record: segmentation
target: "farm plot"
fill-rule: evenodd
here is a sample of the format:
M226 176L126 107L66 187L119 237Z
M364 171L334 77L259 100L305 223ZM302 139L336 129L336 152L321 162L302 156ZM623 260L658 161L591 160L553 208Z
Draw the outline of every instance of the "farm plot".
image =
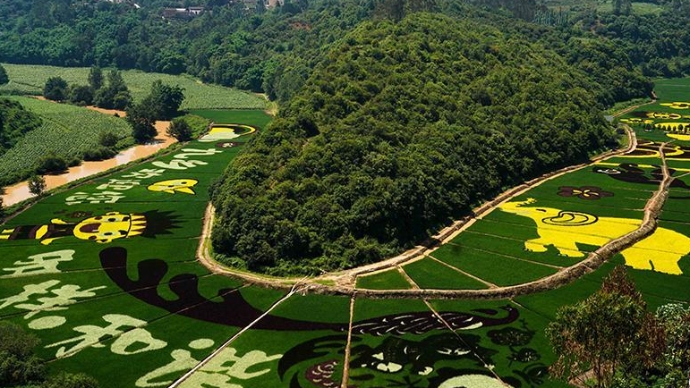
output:
M181 109L223 108L228 109L264 109L266 104L264 100L258 96L239 90L205 83L190 77L155 73L146 73L134 70L121 71L124 80L131 92L136 103L147 96L154 81L161 80L164 84L178 85L184 89L185 99L182 104ZM51 77L60 76L70 84L86 84L90 68L67 68L47 66L3 64L12 82L0 88L0 93L16 93L40 95L47 79ZM108 70L104 69L106 75Z
M541 361L551 357L534 348L541 345L535 329L544 324L535 320L535 316L506 301L478 302L464 301L451 302L443 301L431 301L432 305L443 319L442 322L422 301L410 300L403 305L398 301L357 299L355 305L349 378L349 385L361 387L386 387L403 386L432 387L461 387L466 386L505 387L501 381L513 387L524 386L544 386L546 367Z
M487 284L481 282L466 275L459 271L455 270L455 267L445 265L432 258L427 257L403 266L404 270L411 279L422 289L476 289L487 288Z
M103 133L113 133L121 139L119 146L125 146L131 143L131 130L127 123L122 119L106 115L83 108L22 97L11 97L19 102L26 108L39 115L43 120L43 125L35 130L28 133L12 148L0 156L0 181L8 182L27 175L36 168L40 159L45 156L52 154L63 158L68 161L81 158L86 151L96 148L99 144L99 136Z
M502 204L481 219L476 221L446 245L429 255L467 274L497 286L506 286L524 283L548 276L585 258L587 254L610 241L634 230L641 224L645 204L659 186L661 170L652 166L643 167L626 163L624 158L613 158L605 162L554 178ZM662 244L663 239L676 236L675 232L661 228L654 237L639 243L623 253L628 266L643 268L646 252ZM659 264L656 269L673 274L675 267ZM425 287L434 288L431 284L425 283ZM405 268L407 273L413 278L413 274Z
M61 370L87 372L109 387L166 386L259 316L285 293L242 286L241 282L212 274L195 261L203 214L208 200L208 185L237 153L237 147L226 148L214 143L193 142L172 155L142 164L47 198L0 227L0 319L16 322L42 339L37 354L50 362L52 372Z
M430 255L454 267L459 268L483 280L498 286L506 286L524 283L550 275L556 272L558 268L515 258L510 256L500 255L479 249L462 246L448 244Z
M350 307L350 298L318 295L310 295L300 296L295 294L280 304L267 316L258 321L251 329L243 333L188 379L180 386L187 387L211 386L219 387L225 384L236 384L249 387L288 387L339 386L343 376L344 355L347 341Z
M356 288L385 290L402 289L407 289L411 288L411 285L398 270L396 267L392 269L369 275L357 276Z

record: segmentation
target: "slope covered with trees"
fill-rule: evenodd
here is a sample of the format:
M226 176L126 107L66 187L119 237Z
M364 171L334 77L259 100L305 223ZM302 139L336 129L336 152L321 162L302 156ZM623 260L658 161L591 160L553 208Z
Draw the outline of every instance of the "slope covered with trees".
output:
M6 99L0 99L0 155L13 146L26 133L41 126L42 121L38 116L24 109L20 103Z
M216 250L230 256L237 255L247 268L274 273L309 273L364 264L381 259L418 243L439 227L470 211L471 206L497 193L502 188L545 171L586 159L589 152L603 148L611 135L588 90L597 87L555 53L516 37L510 38L493 28L437 15L422 13L410 15L397 24L385 20L363 23L333 48L298 95L283 109L280 116L243 151L213 190L213 201L219 214L212 241Z

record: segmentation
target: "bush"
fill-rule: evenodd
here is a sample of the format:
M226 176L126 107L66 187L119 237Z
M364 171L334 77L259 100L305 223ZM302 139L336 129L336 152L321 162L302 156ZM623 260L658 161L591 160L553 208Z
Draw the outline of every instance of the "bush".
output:
M188 141L192 139L193 133L192 129L185 119L176 119L171 122L169 127L166 131L168 135L173 137L181 142Z
M58 101L63 101L67 99L68 93L68 85L66 81L60 77L50 77L46 82L43 92L43 96L49 100Z
M59 156L53 155L49 155L44 157L39 161L39 165L36 170L36 173L43 175L51 173L60 173L66 171L68 167L68 162L63 158Z
M119 140L119 138L115 133L109 132L102 132L99 136L99 144L104 147L111 148L115 147Z
M99 161L112 158L117 154L117 151L107 147L99 147L94 149L86 151L83 156L84 161Z

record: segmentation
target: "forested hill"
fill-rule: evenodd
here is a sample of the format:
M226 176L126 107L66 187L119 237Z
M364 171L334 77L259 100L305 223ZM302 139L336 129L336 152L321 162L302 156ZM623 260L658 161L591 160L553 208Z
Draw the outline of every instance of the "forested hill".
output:
M24 109L20 103L6 99L0 97L0 154L2 154L10 148L25 134L30 131L39 127L42 123L40 117Z
M585 160L590 152L603 148L611 133L587 90L598 88L556 54L520 38L507 38L495 28L424 13L410 15L397 24L386 21L365 22L346 36L316 69L303 90L283 109L281 115L245 149L213 189L213 201L219 212L212 239L216 250L229 256L240 256L234 263L270 273L312 273L374 262L416 244L443 225L470 211L471 206L497 193L502 188L557 167Z

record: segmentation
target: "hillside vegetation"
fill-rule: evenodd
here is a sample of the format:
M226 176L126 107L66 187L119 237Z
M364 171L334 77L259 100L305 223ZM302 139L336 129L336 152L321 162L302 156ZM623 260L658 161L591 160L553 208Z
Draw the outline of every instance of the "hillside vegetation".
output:
M497 193L501 188L554 168L586 159L589 152L602 149L611 135L588 90L597 87L555 53L516 37L508 38L497 29L433 14L412 14L397 24L387 21L364 22L332 49L299 94L282 110L281 115L246 148L216 185L212 197L219 215L213 234L214 249L226 255L240 257L226 260L257 270L273 273L314 274L321 270L345 268L376 261L418 243L439 227L470 211L471 206Z
M18 102L2 98L0 101L0 155L4 154L7 150L11 148L27 133L41 126L41 119L36 115L28 111Z

